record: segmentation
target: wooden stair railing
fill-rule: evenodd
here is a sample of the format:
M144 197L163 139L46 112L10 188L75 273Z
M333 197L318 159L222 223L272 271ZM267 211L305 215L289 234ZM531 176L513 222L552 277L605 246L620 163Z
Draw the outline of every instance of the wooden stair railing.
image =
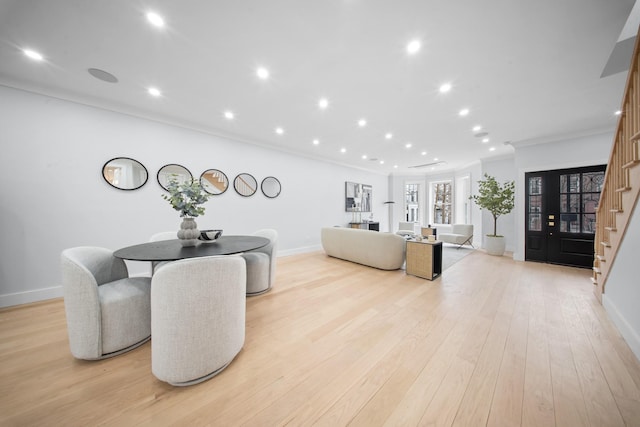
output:
M622 102L621 114L618 121L613 144L606 172L599 205L596 211L596 229L594 245L594 258L592 282L595 286L594 291L600 302L605 289L608 275L627 227L631 213L637 202L640 191L640 155L639 150L640 130L640 32L637 37L631 64L629 69L625 91Z

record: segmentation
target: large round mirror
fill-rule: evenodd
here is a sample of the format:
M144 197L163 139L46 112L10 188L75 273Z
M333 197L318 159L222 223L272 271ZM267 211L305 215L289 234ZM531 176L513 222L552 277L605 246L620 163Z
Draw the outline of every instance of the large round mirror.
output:
M223 193L227 190L228 186L228 179L226 175L221 171L216 169L209 169L202 173L200 177L200 183L204 190L208 193L212 195L219 195Z
M246 173L240 173L234 180L234 188L236 192L242 196L247 197L252 196L256 192L257 188L257 182L255 178L251 175Z
M276 198L280 194L281 190L281 185L278 179L270 176L264 179L261 184L261 189L264 195L269 198Z
M169 181L174 180L181 184L186 182L190 182L193 178L192 174L186 167L176 164L167 164L158 171L157 178L159 184L164 190L168 191L168 187Z
M102 173L103 177L107 183L115 188L123 190L134 190L143 186L148 181L148 171L141 163L133 159L125 157L118 157L110 160L105 163L102 169Z

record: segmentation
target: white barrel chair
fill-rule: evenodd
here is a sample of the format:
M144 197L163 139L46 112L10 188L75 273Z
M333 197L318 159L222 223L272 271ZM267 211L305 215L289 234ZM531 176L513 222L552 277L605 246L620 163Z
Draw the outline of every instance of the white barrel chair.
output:
M199 383L213 377L229 365L243 347L245 338L245 319L246 299L245 295L246 265L242 256L214 256L186 259L172 262L157 270L152 279L151 304L152 321L151 326L152 337L151 350L152 373L159 379L175 386L185 386Z
M78 359L95 360L114 356L133 349L149 340L151 331L150 292L150 277L128 277L128 270L123 260L114 257L111 250L98 247L77 247L64 250L61 254L62 282L70 348L72 355Z
M277 231L272 229L264 229L256 231L253 235L268 238L270 243L263 247L243 253L243 257L247 265L247 281L246 292L247 296L253 296L262 294L270 290L275 282L276 262L276 255L278 235Z
M153 242L170 240L177 239L177 231L166 231L164 232L159 232L154 234L150 237L149 242ZM171 261L153 261L151 264L151 275L153 275L157 269Z

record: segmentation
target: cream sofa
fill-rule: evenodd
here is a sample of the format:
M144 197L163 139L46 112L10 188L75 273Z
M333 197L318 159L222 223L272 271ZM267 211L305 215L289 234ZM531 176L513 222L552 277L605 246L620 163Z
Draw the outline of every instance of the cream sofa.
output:
M454 224L451 229L451 233L437 233L437 239L447 243L456 244L460 247L465 244L470 244L473 248L473 225L469 224Z
M327 255L384 270L394 270L399 269L404 265L406 242L404 238L396 234L357 229L334 227L326 227L321 229L321 243Z

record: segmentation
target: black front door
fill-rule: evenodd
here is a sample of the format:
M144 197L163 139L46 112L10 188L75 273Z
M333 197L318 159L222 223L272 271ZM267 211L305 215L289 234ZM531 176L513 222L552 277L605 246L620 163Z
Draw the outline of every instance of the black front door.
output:
M529 260L591 268L593 264L595 223L595 214L604 180L605 165L559 170L525 173L526 192L525 229L525 259Z

